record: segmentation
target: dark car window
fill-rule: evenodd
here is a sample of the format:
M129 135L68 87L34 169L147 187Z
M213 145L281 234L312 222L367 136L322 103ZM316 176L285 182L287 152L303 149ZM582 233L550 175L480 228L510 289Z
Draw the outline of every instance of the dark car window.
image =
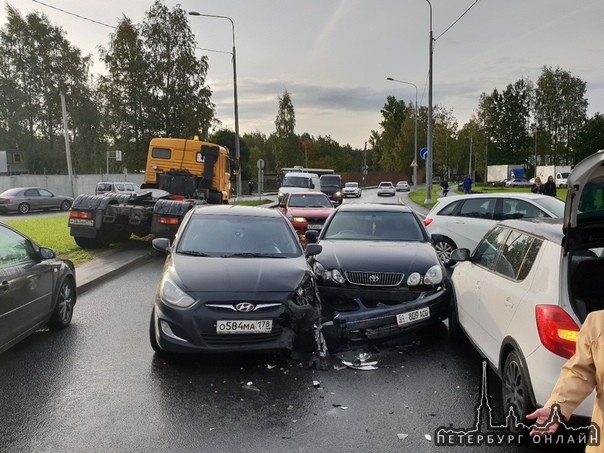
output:
M390 212L368 211L348 212L342 211L336 213L327 227L323 235L323 239L364 240L422 241L426 240L421 228L416 218L412 213L406 212Z
M191 218L186 227L178 244L177 252L192 252L214 256L227 256L239 253L253 253L287 257L299 256L301 252L298 241L292 232L288 222L282 218L269 218L238 216L213 216L195 216Z
M0 268L3 267L13 266L20 263L30 261L33 251L30 242L22 236L15 232L5 227L0 227Z
M468 217L484 219L494 219L495 213L496 199L486 198L477 198L465 200L458 214L463 217Z
M38 197L39 195L38 190L36 189L28 189L24 191L24 196L29 197Z
M495 272L499 273L511 279L517 279L520 273L521 268L525 259L526 254L530 247L534 239L530 236L512 230L501 250L500 254L496 262L495 268Z
M53 193L47 190L43 189L38 189L40 196L45 197L53 197L54 195Z
M579 203L579 208L578 219L583 221L592 218L597 218L601 219L604 215L604 177L599 177L591 180L586 184L581 194L581 197Z
M293 207L317 207L319 208L324 207L329 208L333 206L331 202L327 196L317 195L313 195L295 194L290 196L288 203L288 206Z
M493 268L497 254L499 248L504 241L509 231L500 227L496 227L487 234L479 244L476 249L474 255L474 262L489 269Z
M331 186L340 187L341 185L341 180L340 176L328 175L324 175L320 177L320 180L321 186Z
M458 208L462 201L457 201L447 205L441 210L438 213L438 215L445 216L449 216L454 215L454 213Z
M536 258L543 243L543 241L535 238L532 242L526 254L517 277L518 280L524 280L530 271L535 262Z
M527 218L550 217L549 215L539 208L523 200L509 199L504 199L503 206L503 219Z

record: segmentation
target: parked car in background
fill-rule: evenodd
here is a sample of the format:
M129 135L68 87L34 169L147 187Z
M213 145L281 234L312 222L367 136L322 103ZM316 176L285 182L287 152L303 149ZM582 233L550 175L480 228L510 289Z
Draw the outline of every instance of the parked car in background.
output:
M396 193L395 187L392 182L380 182L377 189L377 195L380 196L385 195L394 196Z
M580 162L571 172L568 179L568 191L563 219L544 219L512 220L501 222L485 235L472 255L468 249L455 250L452 258L459 263L453 271L454 295L451 300L450 329L453 338L464 332L501 378L504 411L511 406L518 417L522 419L535 408L545 404L566 361L574 355L580 327L590 312L604 309L601 280L604 271L604 151L599 151ZM573 411L576 416L590 417L594 404L594 393Z
M64 211L69 210L73 202L73 197L58 195L47 189L36 187L20 187L9 189L0 194L0 213L13 212L17 212L21 214L26 214L33 210L43 210L58 209Z
M290 350L294 348L314 350L316 346L314 324L319 321L320 307L314 275L307 262L306 258L322 251L320 246L309 244L304 252L289 221L277 210L255 207L228 205L207 205L196 207L187 213L172 244L166 237L153 239L153 247L167 254L150 319L150 344L156 352L177 353Z
M295 229L300 239L304 240L305 232L309 229L320 231L323 227L326 220L335 208L327 195L321 192L295 192L293 193L286 193L283 198L279 203L280 210L291 223Z
M529 193L511 193L472 194L451 196L439 199L424 219L424 224L430 234L438 234L439 238L433 242L441 261L447 266L452 265L451 258L451 252L457 248L466 248L472 251L486 232L501 220L520 218L559 218L563 216L564 210L564 202L554 197Z
M505 186L508 187L528 187L530 188L532 184L528 179L524 178L510 178L505 182Z
M499 181L491 183L491 186L494 187L506 187L506 185L507 181L511 178L506 178ZM532 181L531 182L532 184Z
M75 267L71 261L58 259L52 250L41 246L15 229L0 222L0 351L1 353L42 327L47 326L52 330L62 329L70 324L76 299Z
M360 186L359 186L357 182L347 182L344 186L343 191L344 197L354 197L359 198L362 194L362 190Z
M309 259L317 278L322 304L322 331L330 350L385 339L415 329L428 327L446 318L450 294L450 282L444 269L417 214L410 207L394 204L343 204L331 215L319 236L315 231L306 232L308 244L316 242L322 246L322 252Z
M398 181L395 188L396 191L410 191L410 187L407 181Z
M123 182L101 182L97 183L95 193L97 195L105 193L132 193L140 189L140 185L130 182L121 181Z

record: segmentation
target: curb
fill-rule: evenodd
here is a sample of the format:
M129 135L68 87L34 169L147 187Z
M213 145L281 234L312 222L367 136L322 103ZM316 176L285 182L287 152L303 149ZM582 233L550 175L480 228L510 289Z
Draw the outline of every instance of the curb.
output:
M152 247L150 250L145 250L127 251L129 256L122 256L127 254L121 251L107 255L106 257L96 259L76 268L76 275L77 291L79 295L84 293L99 284L110 279L117 274L122 272L124 268L134 265L151 258L157 253Z

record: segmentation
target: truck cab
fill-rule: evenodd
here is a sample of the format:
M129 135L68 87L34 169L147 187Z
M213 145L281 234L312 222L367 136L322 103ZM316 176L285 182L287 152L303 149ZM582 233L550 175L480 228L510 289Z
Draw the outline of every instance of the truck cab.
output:
M321 183L318 175L314 173L300 172L289 172L286 173L278 190L278 196L279 202L281 202L285 194L289 193L307 191L321 191Z

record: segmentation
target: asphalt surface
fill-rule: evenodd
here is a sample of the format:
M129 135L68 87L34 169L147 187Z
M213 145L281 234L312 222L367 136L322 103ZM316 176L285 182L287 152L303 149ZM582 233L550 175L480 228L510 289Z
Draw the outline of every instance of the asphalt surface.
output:
M83 293L95 285L115 276L127 271L143 261L157 254L148 243L142 243L138 246L134 246L112 252L76 267L76 277L78 293ZM408 196L409 192L397 192L397 196L401 203L408 205L418 212L422 217L428 213L428 209L411 201ZM272 202L263 206L270 208L277 206L277 199L276 195L265 195L264 198L269 198ZM257 196L246 196L240 198L242 199L257 199Z

